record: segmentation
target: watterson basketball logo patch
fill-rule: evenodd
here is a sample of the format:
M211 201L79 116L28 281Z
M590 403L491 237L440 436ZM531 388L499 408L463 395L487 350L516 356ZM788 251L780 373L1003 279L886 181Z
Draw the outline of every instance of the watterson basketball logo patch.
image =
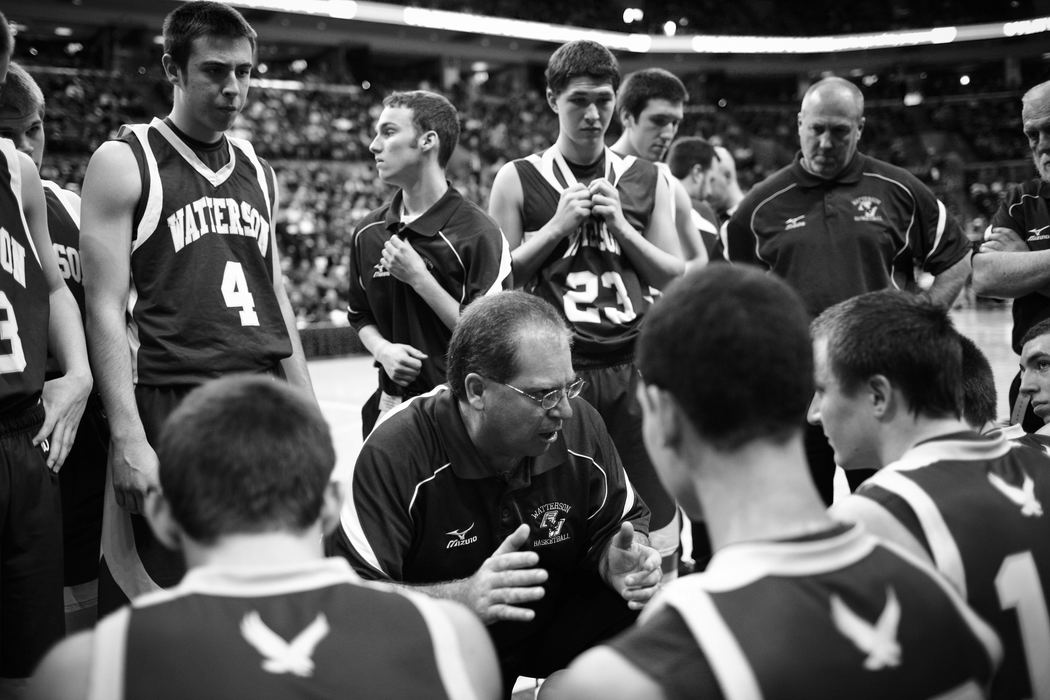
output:
M856 207L857 213L854 217L854 221L884 221L879 209L882 203L880 199L870 196L862 196L852 200L852 204Z
M553 544L570 539L570 533L564 530L565 523L572 506L559 502L551 502L543 505L533 510L531 516L537 524L540 530L540 537L532 541L533 547L539 547Z

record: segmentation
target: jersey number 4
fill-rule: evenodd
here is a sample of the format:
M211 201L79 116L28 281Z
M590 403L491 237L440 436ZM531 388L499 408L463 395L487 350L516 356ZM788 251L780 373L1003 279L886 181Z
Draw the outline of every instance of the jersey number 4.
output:
M27 364L22 344L18 333L19 329L13 306L5 292L0 291L0 313L3 317L0 321L0 374L13 373L22 373L25 369Z
M1016 609L1029 677L1033 691L1032 700L1050 700L1050 667L1047 663L1047 655L1050 651L1050 620L1038 570L1031 552L1027 551L1006 556L997 574L995 584L1002 610Z
M224 273L221 289L227 307L233 309L239 309L240 320L242 326L259 326L259 320L255 308L254 298L249 289L241 262L227 261Z

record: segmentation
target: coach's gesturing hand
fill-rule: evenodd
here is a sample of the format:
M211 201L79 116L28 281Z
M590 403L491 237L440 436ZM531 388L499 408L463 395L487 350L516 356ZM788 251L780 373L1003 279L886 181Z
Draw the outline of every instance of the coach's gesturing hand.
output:
M530 622L535 615L534 611L518 605L542 599L545 592L542 585L548 578L547 571L535 567L539 562L538 553L518 551L527 540L530 531L528 525L522 524L504 540L473 576L468 579L468 604L486 624L502 621Z
M658 552L646 544L644 535L636 535L630 522L621 523L619 532L613 536L601 562L601 573L606 583L624 598L631 609L640 610L656 591L662 578L661 559Z

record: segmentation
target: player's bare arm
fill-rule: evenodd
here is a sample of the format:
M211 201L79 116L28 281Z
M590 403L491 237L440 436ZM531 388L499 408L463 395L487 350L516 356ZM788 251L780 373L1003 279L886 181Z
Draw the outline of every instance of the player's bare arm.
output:
M664 178L657 178L656 195L650 221L644 232L637 232L624 217L618 191L606 178L599 178L590 183L595 214L602 217L608 229L621 245L625 254L639 273L651 284L661 288L684 272L684 261L678 253L680 249L676 229L670 215L670 191Z
M534 611L518 605L541 599L546 594L542 585L548 578L546 570L537 567L539 556L534 552L518 552L528 539L529 527L523 524L508 536L472 576L460 580L431 584L395 584L410 590L422 591L434 597L451 600L467 605L486 625L501 621L529 622L535 617Z
M971 273L971 256L968 254L946 270L935 276L933 283L926 293L930 300L940 306L950 308L965 284Z
M460 311L459 303L443 288L426 266L422 258L409 242L394 234L384 245L382 256L382 262L396 279L410 286L427 304L449 329L453 329L458 319Z
M1031 251L1017 231L1003 227L994 227L986 235L986 239L972 261L974 288L978 295L1006 299L1015 298L1040 291L1050 286L1050 250Z
M49 442L48 467L55 471L60 469L73 443L92 385L92 381L79 308L61 275L49 235L44 194L35 165L28 155L19 153L19 160L22 182L22 197L30 235L44 274L49 293L50 308L48 342L64 373L61 377L45 382L42 393L42 399L45 410L45 419L40 431L33 437L33 444L39 444L46 438Z
M627 601L631 609L640 610L656 591L662 578L660 553L648 545L648 539L644 534L635 532L630 522L623 522L617 533L610 540L602 556L599 571L604 581Z
M54 647L45 657L37 668L26 689L25 700L77 700L86 699L90 688L91 668L94 644L94 631L84 631L67 638Z
M362 344L382 366L388 377L397 384L401 386L408 386L419 374L422 367L422 361L427 359L428 355L411 345L391 342L382 335L376 325L369 324L363 327L358 331L358 337Z
M283 279L274 229L271 228L270 250L273 251L272 259L273 269L273 285L275 294L292 348L292 352L290 356L280 361L282 372L289 383L303 390L316 400L295 318L295 313L288 298Z
M502 688L502 679L498 672L499 665L491 639L478 617L463 605L445 600L437 600L436 602L447 615L456 632L457 645L460 657L470 661L465 665L477 698L499 698Z
M109 422L111 437L109 464L117 503L131 512L140 514L147 489L157 486L157 457L146 438L135 400L131 356L127 335L125 316L129 291L131 241L134 209L141 193L137 164L129 145L111 140L103 144L91 158L84 179L81 213L81 247L87 315L88 347L95 379Z
M513 163L507 163L500 170L494 180L489 202L489 213L500 226L511 248L515 285L520 287L534 277L544 261L559 241L573 233L591 213L592 207L591 193L586 186L577 183L562 192L555 214L545 225L525 239L522 216L523 196L520 178Z
M610 647L596 646L577 657L566 671L553 677L550 688L544 687L543 697L553 700L588 700L592 698L602 698L606 700L631 700L635 698L645 698L653 700L662 700L666 697L660 687Z
M692 219L692 206L688 194L677 179L672 182L675 214L675 224L678 235L678 240L682 257L692 266L702 266L708 262L708 254L702 238Z

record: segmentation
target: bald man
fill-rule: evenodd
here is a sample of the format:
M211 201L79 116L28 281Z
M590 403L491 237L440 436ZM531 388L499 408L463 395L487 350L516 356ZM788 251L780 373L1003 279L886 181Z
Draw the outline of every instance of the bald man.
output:
M934 276L933 284L922 293L938 304L950 307L970 273L969 242L957 223L947 215L945 207L927 187L907 171L858 152L864 123L864 97L854 83L833 76L813 84L805 93L797 119L801 149L793 162L754 187L744 198L724 229L727 260L757 265L779 275L798 291L812 318L834 304L863 293L891 287L918 290L915 275L916 267ZM826 502L831 503L834 457L818 426L807 434L807 453L816 484Z
M1050 317L1050 174L1050 81L1032 87L1022 98L1022 127L1033 157L1038 176L1014 189L996 212L985 234L985 241L973 259L974 290L980 295L1014 300L1012 346L1015 353L1021 354L1023 337L1037 324ZM1043 427L1043 420L1030 409L1028 395L1019 393L1020 373L1010 387L1011 423L1022 423L1026 432L1034 432Z

